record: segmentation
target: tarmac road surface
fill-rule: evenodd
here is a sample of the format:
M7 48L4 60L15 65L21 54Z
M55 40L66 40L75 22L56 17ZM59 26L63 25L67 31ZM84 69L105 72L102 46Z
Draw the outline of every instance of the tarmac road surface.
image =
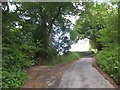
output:
M78 60L71 65L63 74L62 78L58 87L59 88L113 88L115 87L111 84L92 66L93 60L92 58L82 58Z

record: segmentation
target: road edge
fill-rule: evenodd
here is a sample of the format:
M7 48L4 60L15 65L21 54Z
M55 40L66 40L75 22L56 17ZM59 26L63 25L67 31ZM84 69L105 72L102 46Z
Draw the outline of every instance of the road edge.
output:
M94 58L93 56L93 61L92 65L103 77L107 80L116 88L120 88L120 86L116 83L114 79L110 77L107 73L102 70L96 62L95 56Z

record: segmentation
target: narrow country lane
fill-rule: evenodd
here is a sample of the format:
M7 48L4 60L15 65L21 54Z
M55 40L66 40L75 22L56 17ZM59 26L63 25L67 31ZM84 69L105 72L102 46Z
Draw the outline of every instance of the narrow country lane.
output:
M110 82L106 80L96 69L92 66L93 60L92 58L81 58L81 59L72 64L69 69L66 70L63 75L61 81L59 85L59 88L114 88L112 84L108 83Z

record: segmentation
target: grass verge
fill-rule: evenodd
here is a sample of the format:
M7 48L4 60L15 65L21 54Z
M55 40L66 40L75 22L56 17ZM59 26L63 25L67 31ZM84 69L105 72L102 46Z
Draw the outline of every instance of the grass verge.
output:
M65 64L65 63L73 61L79 59L81 57L78 53L74 52L70 52L70 53L62 55L58 55L44 64L48 65L52 65L61 64Z

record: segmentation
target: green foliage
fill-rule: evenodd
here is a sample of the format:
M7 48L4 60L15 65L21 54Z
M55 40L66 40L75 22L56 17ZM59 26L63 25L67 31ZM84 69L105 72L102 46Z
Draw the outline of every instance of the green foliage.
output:
M101 68L106 72L113 78L114 78L117 83L120 84L120 65L119 67L120 58L119 60L120 56L118 55L118 51L120 48L116 47L111 48L105 49L101 51L97 54L96 58L98 65L100 65Z
M19 71L17 70L22 69L26 66L30 66L33 65L34 62L33 61L31 58L31 56L27 56L27 55L23 53L25 52L20 51L14 47L15 48L11 48L4 50L3 51L3 70L6 69L9 71L12 69L12 70Z
M21 71L17 71L17 72L12 71L8 72L9 71L3 71L2 74L3 75L2 80L2 86L3 90L5 88L19 88L23 85L25 81L28 77L27 76L26 71L22 70Z
M53 65L62 63L66 63L72 61L79 59L80 57L79 53L71 52L68 53L63 55L58 55L54 58L52 59L48 62L45 63L48 65Z
M66 28L68 29L65 28L71 24L71 23L67 18L66 20L65 15L74 15L76 10L76 9L73 4L74 3L69 2L63 3L51 3L45 2L41 3L37 2L32 3L16 2L10 2L8 5L8 2L3 2L2 5L2 27L3 31L2 32L3 46L2 48L3 56L2 61L3 59L3 72L2 70L3 76L3 88L18 88L22 86L27 78L27 75L25 71L26 68L29 67L35 63L35 59L39 58L43 58L44 62L49 62L49 60L55 60L52 62L56 62L56 58L58 53L56 49L57 48L53 48L52 43L53 35L52 37L53 26L61 28L60 31L65 31L63 32L70 31L70 28ZM13 5L17 8L11 11L10 11L10 5ZM54 36L58 34L56 33L55 33ZM66 42L67 43L68 42L64 40L64 42ZM62 43L63 45L64 47L64 43ZM62 49L66 49L68 48L64 48ZM66 57L67 59L69 58L67 57ZM64 37L64 32L63 35Z
M70 31L70 37L73 43L75 42L76 43L79 39L79 34L77 30L74 29Z
M120 48L119 48L120 46L118 44L118 15L117 8L113 7L110 7L110 5L108 11L106 11L108 15L105 17L104 18L104 26L106 27L98 31L98 36L97 40L102 43L103 47L104 46L103 50L98 53L96 57L97 61L97 62L103 70L107 72L110 76L114 78L117 83L120 84L120 68L119 64L120 60L119 61L120 56L118 55L119 53Z
M49 60L54 58L54 55L55 57L58 52L53 48L48 48L47 50L43 48L40 48L36 55L39 55L35 57L38 58L40 57L44 59L45 60L46 58L49 62Z
M118 3L111 3L111 5L106 2L101 3L91 2L86 2L84 3L84 7L85 11L84 12L77 21L76 23L75 30L79 32L80 39L81 38L88 38L90 39L90 43L91 47L98 50L97 57L96 55L97 62L101 68L114 78L116 81L116 82L120 84L120 66L117 64L120 62L118 54L120 49L120 45L118 45L118 37L119 29L118 19L120 15L118 15L118 11L119 5Z
M32 3L31 2L27 3L21 3L22 5L21 9L20 7L21 12L21 16L26 16L31 18L28 20L32 22L31 26L32 28L34 24L34 28L32 34L33 32L33 38L35 42L35 44L37 40L41 41L42 47L42 49L40 50L38 50L37 55L38 56L38 54L42 54L40 55L39 56L41 56L41 58L43 53L43 57L48 57L49 57L47 53L48 53L52 52L50 48L52 48L53 45L52 40L53 42L58 41L53 38L53 37L57 35L58 31L57 33L53 33L53 28L57 28L57 29L60 28L60 32L65 31L67 31L68 27L66 30L66 28L70 22L71 21L67 19L66 20L65 15L72 15L76 13L75 10L76 12L75 8L76 9L73 4L74 3L68 2L64 3L62 2L58 3L54 2L50 3L46 2L36 2ZM59 45L61 48L64 45L64 44L62 43L60 44L63 44L63 45ZM56 29L54 30L57 31ZM61 43L59 43L57 43L59 44ZM64 49L66 49L65 47ZM64 33L63 34L64 36ZM70 45L69 46L70 48ZM48 52L49 51L51 52Z
M23 40L23 44L22 42L21 46L17 46L20 44L14 43L15 44L8 46L10 47L3 48L3 64L2 62L3 68L2 66L3 72L3 76L2 78L3 82L2 87L5 88L18 88L22 86L27 78L27 75L25 71L24 70L25 68L30 66L34 64L34 60L33 59L36 47L33 46L30 42L30 40L28 44L27 39L25 43Z
M25 72L25 68L30 66L34 64L34 55L36 51L37 48L35 43L33 41L32 34L31 32L27 32L26 30L26 32L22 29L18 27L17 29L14 23L13 24L14 20L13 17L9 16L11 13L7 12L6 16L3 10L3 15L4 17L2 18L6 17L7 14L8 16L9 17L13 19L9 21L9 24L7 21L3 22L2 26L3 28L3 40L2 45L3 43L2 52L2 82L3 80L2 88L18 88L22 86L27 78L27 73Z
M117 35L115 31L118 25L117 22L118 22L117 19L118 18L117 15L117 8L114 7L109 5L107 2L102 3L98 3L86 2L85 4L84 2L84 7L85 11L84 12L77 21L75 26L75 30L79 32L80 39L81 38L86 38L90 39L90 43L91 45L94 49L98 49L99 52L101 50L103 46L103 42L102 42L97 39L102 36L100 33L101 31L101 33L107 32L108 34L106 35L109 35L108 41L109 40L112 39L109 37L110 35ZM105 37L103 36L103 40L105 40ZM113 33L113 34L111 33L109 34L109 32L114 32ZM112 38L113 41L113 39L114 39L116 38ZM105 35L105 34L107 33L103 34Z

